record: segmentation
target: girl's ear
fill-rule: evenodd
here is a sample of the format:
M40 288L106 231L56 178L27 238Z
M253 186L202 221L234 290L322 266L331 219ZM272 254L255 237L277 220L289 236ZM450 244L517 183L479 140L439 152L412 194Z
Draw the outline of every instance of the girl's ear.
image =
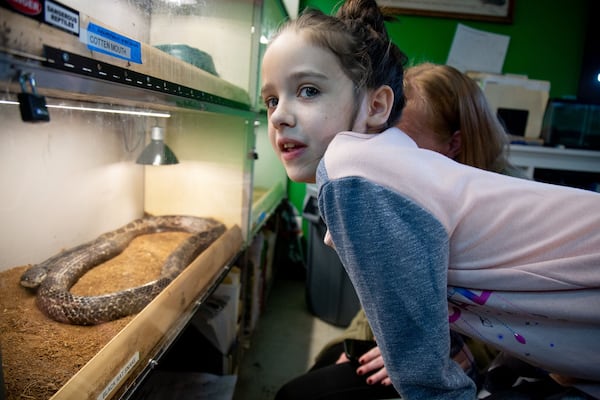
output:
M394 98L393 90L388 85L383 85L372 91L369 96L369 110L367 118L367 125L368 131L375 129L379 129L385 125L392 109Z
M447 156L453 159L457 159L456 158L459 154L461 150L462 141L461 132L460 130L456 130L452 135L448 144L448 152L449 154Z

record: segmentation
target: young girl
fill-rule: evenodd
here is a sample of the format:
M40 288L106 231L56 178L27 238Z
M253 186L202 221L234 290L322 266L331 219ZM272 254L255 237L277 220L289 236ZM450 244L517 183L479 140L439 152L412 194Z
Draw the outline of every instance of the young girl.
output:
M292 180L318 183L319 209L328 228L327 242L335 248L356 289L383 356L387 371L397 391L406 399L475 399L475 385L449 357L449 328L485 342L552 373L590 381L600 381L600 232L600 195L586 191L527 181L465 166L435 152L418 148L412 139L396 127L403 105L402 82L404 56L387 37L381 13L373 0L349 0L334 18L312 10L284 27L271 43L264 56L262 96L268 108L270 140Z
M398 127L416 142L418 147L432 150L467 165L513 176L526 177L523 172L509 163L506 156L507 135L489 106L483 92L474 80L451 66L423 63L405 70L403 84L406 101ZM360 400L396 398L400 395L394 390L382 362L379 351L376 347L360 355L360 366L350 363L344 352L344 339L367 341L375 345L373 335L363 310L360 310L348 328L324 347L310 371L285 384L278 392L275 399L280 400L310 399L314 398L333 400L341 397L345 400L356 399ZM483 372L498 352L471 340L464 346L461 335L455 334L451 336L451 356L478 384L479 372Z

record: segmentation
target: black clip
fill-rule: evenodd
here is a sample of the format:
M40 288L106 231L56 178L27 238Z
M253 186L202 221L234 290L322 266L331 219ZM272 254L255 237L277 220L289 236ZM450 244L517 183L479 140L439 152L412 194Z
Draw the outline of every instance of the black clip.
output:
M46 122L50 120L49 113L46 104L45 97L37 94L36 91L36 85L33 73L20 73L19 80L21 86L22 92L17 95L22 119L25 122ZM28 92L26 86L28 82L32 92Z

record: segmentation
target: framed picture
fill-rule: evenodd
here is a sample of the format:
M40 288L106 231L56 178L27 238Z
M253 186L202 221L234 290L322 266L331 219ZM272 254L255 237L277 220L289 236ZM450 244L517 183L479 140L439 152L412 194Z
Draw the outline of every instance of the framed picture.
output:
M416 15L471 20L476 20L503 23L512 23L513 10L515 0L411 0L378 0L378 4L392 14Z

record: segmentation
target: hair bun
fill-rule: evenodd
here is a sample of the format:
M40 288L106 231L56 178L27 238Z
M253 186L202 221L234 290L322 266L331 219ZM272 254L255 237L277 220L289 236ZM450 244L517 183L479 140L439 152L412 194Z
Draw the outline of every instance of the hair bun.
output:
M368 26L374 31L386 38L387 38L387 32L384 23L384 17L375 0L348 0L341 6L336 15L339 19L345 22L351 22L352 25L363 25L363 29Z

